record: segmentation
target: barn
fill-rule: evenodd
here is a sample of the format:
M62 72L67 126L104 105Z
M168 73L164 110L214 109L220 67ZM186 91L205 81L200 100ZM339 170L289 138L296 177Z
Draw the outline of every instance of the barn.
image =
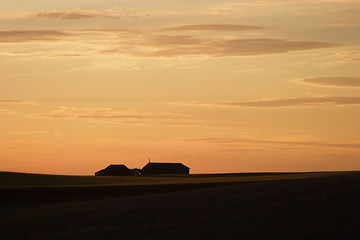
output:
M95 176L128 176L132 174L130 169L125 166L126 165L120 164L118 165L112 164L110 165L104 169L101 170L95 173Z
M144 166L141 170L141 174L143 175L160 174L187 174L188 176L190 168L186 166L181 163L163 163L149 162L148 164Z

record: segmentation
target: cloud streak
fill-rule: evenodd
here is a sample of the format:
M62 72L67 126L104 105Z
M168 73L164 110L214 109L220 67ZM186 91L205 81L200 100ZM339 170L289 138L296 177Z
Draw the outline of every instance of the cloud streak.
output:
M351 63L352 62L360 61L360 58L354 58L350 59Z
M120 115L80 115L76 116L77 118L84 119L146 119L150 118L149 116L137 115L127 115L124 114Z
M243 39L227 40L216 42L212 45L219 50L218 56L242 56L257 55L277 53L283 53L293 51L309 50L313 49L328 48L340 46L339 44L336 44L324 42L320 42L301 40L291 40L277 39L261 38L259 39Z
M254 101L237 101L231 102L209 103L187 103L193 105L215 106L230 107L235 107L258 108L264 108L287 107L309 107L313 106L334 105L360 105L360 97L350 97L328 96L321 96L317 97L290 98L267 99Z
M1 109L0 107L0 114L10 114L14 113L14 111L9 109Z
M253 56L285 53L289 52L331 48L342 46L341 44L304 40L297 40L274 38L239 38L234 36L220 35L217 34L216 37L202 37L191 35L182 35L154 34L154 32L147 32L128 29L74 29L70 30L34 30L12 31L0 31L0 43L15 43L45 41L50 42L63 40L67 40L71 37L93 45L93 49L81 53L81 56L94 54L102 54L125 55L139 57L179 57L192 55L214 57L224 57ZM220 29L243 29L249 26L237 25L186 25L184 26L173 27L176 29L180 28L191 29L205 29L209 30ZM55 56L76 57L80 56L78 53L72 52L68 54L65 50Z
M91 12L67 11L58 11L54 12L44 12L36 13L29 16L43 18L50 18L69 19L73 19L71 20L77 19L88 18L92 18L100 16L100 14L99 13Z
M18 43L22 42L39 41L54 41L61 40L72 35L63 31L55 30L21 30L19 31L0 31L0 43Z
M96 18L121 19L125 17L138 19L138 18L150 15L146 13L140 14L136 14L126 13L117 9L105 9L103 10L75 10L61 11L63 10L57 11L47 11L27 13L16 13L4 14L0 16L0 18L10 19L25 18L53 18L63 20L76 20Z
M317 147L326 147L347 148L351 148L360 149L360 143L352 143L322 142L318 142L296 141L291 141L271 140L249 139L227 138L196 138L192 139L183 139L186 141L203 142L207 142L217 144L264 144L285 145Z
M251 30L266 29L265 27L259 26L246 25L228 24L194 24L190 25L183 25L165 28L162 30L169 31L240 31Z
M29 100L25 100L9 99L0 99L0 104L21 104L36 105L38 104L38 102Z
M149 35L138 41L132 41L132 47L138 47L140 51L126 51L123 47L119 48L108 49L103 53L118 54L125 54L143 57L174 57L190 55L203 55L215 57L242 56L252 56L272 54L308 50L337 47L342 45L333 43L299 40L273 39L268 38L250 39L213 40L211 39L201 39L190 36L178 36L164 35L160 36Z
M61 108L48 112L50 113L43 114L33 115L34 117L47 118L72 118L77 119L75 118L82 119L142 119L149 118L148 113L140 113L122 109L104 108L79 108L61 107Z
M175 126L198 126L199 122L189 119L185 116L177 114L163 112L153 113L126 109L104 108L77 108L61 107L61 108L48 112L50 113L32 115L32 117L39 118L61 118L74 119L93 120L100 123L111 124L122 124L145 125Z
M22 100L14 100L0 99L0 103L8 103L17 104L25 102Z
M317 85L327 87L360 87L360 78L356 77L310 77L312 78L307 78L298 80L298 82L302 83L309 84Z
M94 18L101 17L117 19L121 17L119 15L96 11L54 11L52 12L42 12L31 14L30 17L47 18L57 18L61 19L74 20L88 18Z
M40 130L38 131L15 131L9 132L9 134L14 135L36 135L53 136L61 136L61 133L57 131L50 131Z

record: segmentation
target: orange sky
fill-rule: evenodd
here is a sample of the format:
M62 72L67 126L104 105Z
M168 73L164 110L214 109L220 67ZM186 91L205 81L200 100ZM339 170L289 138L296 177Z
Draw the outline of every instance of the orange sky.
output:
M360 2L356 0L300 0L282 1L274 0L220 1L156 0L142 1L96 0L82 1L78 0L46 1L2 0L0 14L0 170L60 174L91 174L111 163L122 163L131 168L144 166L149 159L160 162L181 162L191 167L191 173L218 172L350 170L360 170L360 77L359 73L360 57Z

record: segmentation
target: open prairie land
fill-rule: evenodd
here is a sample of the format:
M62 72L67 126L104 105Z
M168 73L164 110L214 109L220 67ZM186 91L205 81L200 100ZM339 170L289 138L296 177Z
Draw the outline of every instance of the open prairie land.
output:
M182 176L120 177L59 176L0 172L0 239L7 239L357 239L360 234L359 224L360 208L360 172L279 173L260 173L197 175Z

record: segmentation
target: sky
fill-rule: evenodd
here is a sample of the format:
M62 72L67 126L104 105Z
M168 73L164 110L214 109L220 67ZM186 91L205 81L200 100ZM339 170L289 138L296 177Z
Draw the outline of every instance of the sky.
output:
M148 162L180 162L190 167L192 173L360 170L360 0L354 0L220 0L68 0L56 1L34 0L1 0L0 19L0 171L88 175L111 164L124 164L130 168L141 168Z

